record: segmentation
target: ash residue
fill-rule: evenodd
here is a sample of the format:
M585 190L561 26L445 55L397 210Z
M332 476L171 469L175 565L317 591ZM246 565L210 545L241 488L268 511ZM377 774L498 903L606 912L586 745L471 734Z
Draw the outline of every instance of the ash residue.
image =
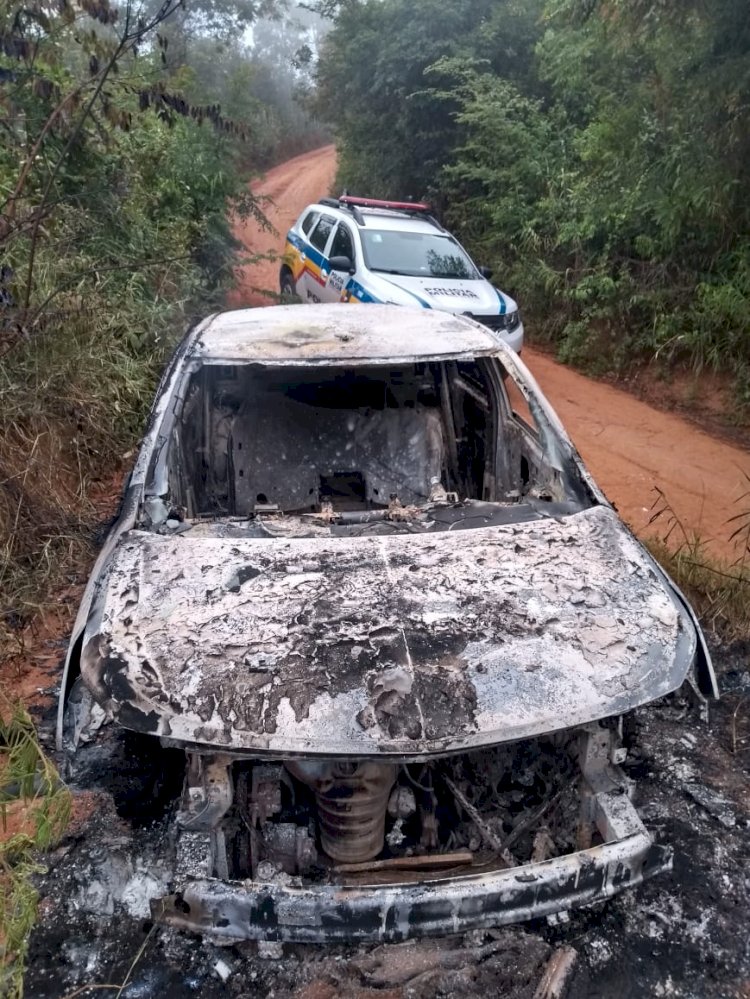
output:
M237 748L288 751L290 738L302 739L311 752L330 752L330 700L340 700L334 725L347 752L367 751L375 733L364 736L355 719L365 706L372 673L401 665L430 674L414 685L403 709L420 719L421 732L412 735L399 723L404 711L389 702L380 706L384 738L425 742L476 731L481 717L491 731L502 726L509 738L536 734L527 727L516 732L512 724L525 714L563 726L626 709L681 683L689 644L674 607L611 511L599 506L566 520L499 526L454 534L335 539L254 539L243 546L223 538L196 538L188 551L182 541L135 531L117 550L108 587L102 590L102 634L119 669L109 671L94 659L83 669L88 683L110 685L114 706L130 729L169 732L177 738ZM470 667L471 651L486 645L483 679L451 669L457 658ZM122 616L136 582L140 591L137 607ZM371 715L380 724L377 705Z

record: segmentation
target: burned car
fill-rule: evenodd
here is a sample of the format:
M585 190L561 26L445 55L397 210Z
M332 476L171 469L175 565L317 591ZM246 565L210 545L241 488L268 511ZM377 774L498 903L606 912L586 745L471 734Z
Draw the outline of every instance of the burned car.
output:
M698 623L685 600L599 491L527 369L495 332L464 317L400 306L298 305L215 314L187 334L164 376L122 508L93 572L70 643L57 738L73 756L108 725L143 734L156 754L178 751L181 772L168 845L175 877L169 894L151 901L156 920L221 938L283 941L390 940L491 926L541 916L604 898L670 867L670 847L655 843L638 816L624 771L623 724L635 708L687 685L699 700L716 695L715 677Z

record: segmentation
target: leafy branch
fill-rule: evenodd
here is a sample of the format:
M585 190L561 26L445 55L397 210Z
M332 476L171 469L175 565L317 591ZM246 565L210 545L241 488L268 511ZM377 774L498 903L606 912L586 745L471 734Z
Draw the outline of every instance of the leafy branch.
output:
M30 234L30 247L22 309L28 309L33 287L33 274L41 217L47 200L73 145L78 138L97 101L108 78L119 62L128 52L132 52L165 20L183 4L183 0L165 0L155 15L148 21L138 18L134 18L132 0L127 0L124 30L103 68L95 73L97 80L93 93L86 104L68 138L51 171L43 191L36 218Z

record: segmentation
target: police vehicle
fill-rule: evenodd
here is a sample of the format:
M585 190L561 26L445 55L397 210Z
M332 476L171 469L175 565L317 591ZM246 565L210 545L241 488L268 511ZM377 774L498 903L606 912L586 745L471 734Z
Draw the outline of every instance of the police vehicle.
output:
M288 233L280 273L280 291L285 298L297 296L304 302L388 303L434 309L467 316L500 333L508 345L518 352L522 348L524 331L516 301L490 284L491 270L477 267L455 238L435 218L428 204L388 201L342 195L339 199L323 198L305 209Z

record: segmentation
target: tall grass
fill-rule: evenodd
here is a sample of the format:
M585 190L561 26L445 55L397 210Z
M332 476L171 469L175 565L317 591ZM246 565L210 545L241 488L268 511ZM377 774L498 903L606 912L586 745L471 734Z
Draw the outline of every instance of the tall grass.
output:
M705 627L728 640L750 640L750 489L737 500L740 511L727 522L728 540L734 544L736 554L733 559L721 560L710 554L703 539L681 521L665 494L658 487L654 490L657 494L649 524L663 526L662 536L646 540L649 549L685 593ZM743 472L749 486L750 476Z
M747 640L750 636L750 573L746 568L712 558L700 538L674 549L660 539L650 539L647 544L652 553L675 581L689 600L705 628L720 635L728 640Z
M39 852L47 850L59 840L68 824L71 810L71 794L62 783L56 770L39 745L32 721L22 705L13 706L0 694L0 995L9 999L20 999L23 993L23 973L29 934L36 920L38 897L32 877L43 870L38 861Z
M55 588L87 570L91 554L91 534L101 516L91 497L127 460L139 437L165 355L188 318L177 308L166 323L160 315L157 322L140 321L141 340L136 346L128 335L128 314L120 315L121 329L113 331L89 314L49 322L28 339L18 340L0 361L0 652L11 650L19 632Z

